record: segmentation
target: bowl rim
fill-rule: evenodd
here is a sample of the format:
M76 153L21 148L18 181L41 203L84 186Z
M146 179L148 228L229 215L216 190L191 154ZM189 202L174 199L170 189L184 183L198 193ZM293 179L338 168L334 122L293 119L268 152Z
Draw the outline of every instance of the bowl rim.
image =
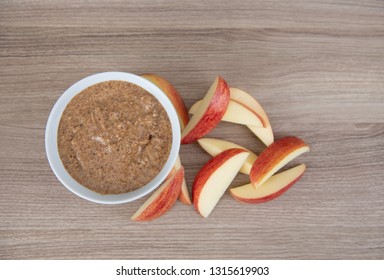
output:
M170 172L178 156L180 147L180 126L177 114L173 105L165 93L157 86L144 78L134 74L125 72L103 72L88 76L78 81L69 87L58 99L52 109L48 118L45 131L45 149L49 164L55 175L64 186L73 193L82 198L96 203L105 204L118 204L125 203L139 199L157 188ZM155 178L145 185L133 191L121 194L109 194L105 195L97 193L83 186L71 177L65 168L60 158L57 145L57 132L61 117L66 107L73 97L88 87L98 83L113 80L129 82L141 87L151 94L161 103L168 115L171 124L172 132L172 144L170 153L164 166Z

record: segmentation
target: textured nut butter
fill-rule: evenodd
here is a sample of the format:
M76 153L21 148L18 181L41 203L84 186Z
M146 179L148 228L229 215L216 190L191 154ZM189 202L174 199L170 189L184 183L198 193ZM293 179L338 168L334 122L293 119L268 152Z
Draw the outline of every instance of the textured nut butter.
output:
M67 106L61 118L58 131L58 148L61 159L66 169L72 177L82 185L96 192L103 194L114 194L125 193L137 189L152 180L160 171L166 162L170 152L172 139L171 125L165 110L156 98L140 87L124 81L106 81L87 88L73 98Z

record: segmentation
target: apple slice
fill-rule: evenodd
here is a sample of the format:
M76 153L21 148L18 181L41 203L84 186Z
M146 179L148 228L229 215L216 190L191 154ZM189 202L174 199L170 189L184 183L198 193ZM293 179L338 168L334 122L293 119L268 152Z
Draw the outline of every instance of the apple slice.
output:
M273 143L269 146L262 152L254 163L251 170L250 174L250 178L252 185L256 188L260 186L267 180L275 173L289 162L300 155L308 151L309 151L309 146L301 139L297 137L291 136L287 136L280 139Z
M192 190L193 202L196 209L204 218L208 217L224 193L235 177L248 156L250 154L243 149L233 148L225 151L219 154L207 162L198 173L195 178Z
M179 201L186 205L190 205L192 204L189 193L185 178L184 176L183 181L181 188L181 190L178 200L179 198Z
M186 144L194 142L206 134L210 131L219 123L225 112L227 108L230 98L228 85L224 79L218 76L213 83L204 98L203 98L202 102L197 111L190 120L182 132L181 137L181 143Z
M274 142L274 137L270 122L265 111L258 101L252 96L248 93L237 88L230 88L230 98L235 101L239 103L253 111L261 120L263 124L263 127L253 126L247 126L267 147Z
M232 142L219 139L211 138L202 138L197 141L200 145L206 152L212 156L215 156L220 153L226 150L233 148L238 148L243 149L249 152L249 155L247 159L243 165L240 170L241 173L249 175L250 173L251 168L253 164L257 158L257 155L251 151L239 145Z
M196 101L190 108L188 112L189 114L193 115L197 112L199 107L200 107L202 100L201 98L200 100ZM225 113L222 119L223 120L225 115Z
M230 99L240 104L246 108L254 114L261 120L263 128L264 127L266 127L269 122L269 120L263 108L257 100L252 96L244 91L237 88L230 88Z
M270 125L266 126L268 127L263 127L251 126L247 125L248 129L264 143L264 145L268 146L274 142L274 137L272 129Z
M222 119L224 121L236 123L245 125L267 146L274 142L274 137L272 129L268 118L263 108L258 101L249 94L237 88L230 88L230 102L228 106L227 110ZM194 115L200 106L202 101L199 101L192 105L189 111L190 114ZM243 112L246 116L245 115L241 117L238 112L239 110ZM256 118L259 121L257 126L254 124ZM246 117L248 119L242 119Z
M263 124L260 119L253 111L234 100L230 100L226 111L223 117L222 116L222 121L224 121L245 125L249 125L254 126L263 127ZM193 115L197 112L198 108L201 104L202 100L200 100L193 104L189 111L189 113Z
M176 111L178 116L181 129L182 131L190 119L184 102L180 94L179 93L171 83L165 79L155 74L146 73L141 75L144 78L148 80L160 88L167 96L170 100L174 107Z
M305 164L302 164L295 167L272 176L265 182L259 188L255 189L252 184L247 184L239 187L231 188L230 191L231 195L237 200L246 203L252 204L266 202L276 198L283 194L285 192L299 180L305 172L306 168Z
M184 175L180 194L179 199L183 204L190 205L192 204L189 194L188 188L186 182L185 177ZM180 156L178 156L174 165L170 172L167 176L165 180L169 179L171 177L182 167L181 163Z
M169 210L173 205L177 199L179 197L184 176L184 169L182 166L176 173L162 184L137 211L131 218L132 220L137 221L147 221L155 219L159 217Z

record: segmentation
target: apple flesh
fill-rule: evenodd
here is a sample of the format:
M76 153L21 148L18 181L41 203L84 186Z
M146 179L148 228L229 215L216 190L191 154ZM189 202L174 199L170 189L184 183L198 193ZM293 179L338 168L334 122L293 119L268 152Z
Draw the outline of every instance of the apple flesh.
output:
M263 125L261 121L257 115L246 107L239 103L233 100L230 100L226 111L222 118L222 121L230 122L245 125L263 127ZM200 100L195 103L192 106L189 111L189 113L193 115L197 112L198 108L201 104L202 100Z
M246 108L254 114L261 120L263 128L264 127L266 127L269 122L269 120L263 108L257 100L252 96L244 91L237 88L230 88L230 96L231 100L237 102Z
M239 172L243 173L244 174L249 175L253 164L257 158L257 155L251 151L239 145L229 141L219 139L211 138L202 138L198 140L198 142L203 149L209 154L214 157L215 156L224 151L233 148L237 148L246 150L249 154L248 158L247 159L244 163Z
M276 141L266 148L259 156L254 163L251 169L250 175L250 179L253 186L255 188L259 187L266 181L275 173L289 162L300 155L308 151L309 151L309 146L301 139L297 137L291 136L286 136Z
M172 84L167 80L155 74L147 73L140 76L148 80L160 88L167 96L173 105L177 113L180 125L181 130L183 130L189 120L189 116L184 102L180 94Z
M252 184L247 184L239 187L231 188L230 191L231 195L237 200L246 203L254 204L259 203L266 202L274 199L280 196L296 183L303 175L306 169L305 163L295 167L272 176L265 182L259 188L255 189Z
M224 79L218 76L214 81L207 93L203 99L197 111L190 120L186 126L183 130L181 136L181 143L184 144L193 143L198 139L202 137L210 131L219 123L223 116L227 108L229 101L230 97L228 85Z
M179 199L183 204L190 205L192 204L189 194L188 188L186 182L185 177L184 175L180 194ZM173 176L182 166L180 158L180 156L178 156L174 165L170 172L167 176L165 180L166 180Z
M242 149L233 148L233 149L226 150L214 157L205 164L198 173L195 178L192 189L193 193L193 202L196 209L204 218L208 217L228 187L231 183L248 156L248 152Z
M274 137L271 125L267 115L265 111L258 101L254 97L248 93L244 91L237 88L230 88L230 98L235 101L251 110L259 117L263 124L263 127L246 125L267 147L274 142Z
M274 135L271 127L269 124L267 127L263 127L251 126L247 125L247 128L256 136L260 139L260 141L264 143L264 145L268 146L274 142Z
M181 188L181 190L178 200L179 198L179 201L186 205L191 205L192 203L192 201L191 201L188 189L185 178L184 176Z
M184 176L184 169L182 166L178 171L165 181L137 211L131 218L132 220L137 221L147 221L155 219L159 217L168 211L173 205L177 199L179 197Z

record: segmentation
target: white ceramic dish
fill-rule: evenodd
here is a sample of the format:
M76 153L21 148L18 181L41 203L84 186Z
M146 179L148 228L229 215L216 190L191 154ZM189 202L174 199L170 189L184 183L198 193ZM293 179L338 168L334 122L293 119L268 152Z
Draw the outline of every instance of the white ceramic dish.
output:
M48 120L45 133L45 147L49 163L56 176L66 188L78 196L90 201L103 204L118 204L132 201L142 197L157 188L165 178L170 171L174 164L178 155L180 146L180 127L176 111L165 93L156 86L147 80L139 76L133 74L121 72L104 72L87 77L77 82L67 89L57 101L50 114ZM94 192L80 184L72 178L66 170L60 159L57 144L57 133L60 120L65 108L72 98L86 88L95 84L110 80L117 80L126 81L138 85L153 95L162 104L166 111L170 120L172 129L172 145L169 157L166 163L158 175L152 181L138 189L127 193L114 195L104 195Z

